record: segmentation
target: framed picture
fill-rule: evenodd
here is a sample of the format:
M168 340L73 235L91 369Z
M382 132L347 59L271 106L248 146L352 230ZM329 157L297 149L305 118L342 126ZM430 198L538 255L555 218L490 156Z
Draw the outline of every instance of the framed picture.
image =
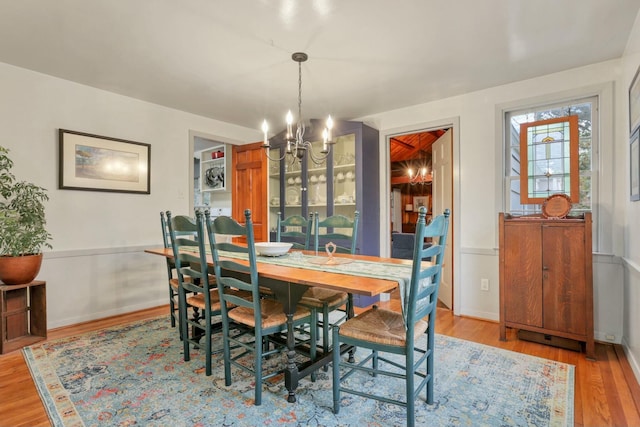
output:
M413 210L414 212L418 212L420 208L420 207L424 206L427 210L428 212L429 208L429 196L417 196L413 197Z
M639 127L640 123L640 80L639 76L640 72L640 66L635 75L629 88L629 129L630 135Z
M630 143L630 200L635 201L640 200L640 128L637 127L631 138Z
M60 129L59 134L59 189L117 192L150 194L150 144L148 144Z

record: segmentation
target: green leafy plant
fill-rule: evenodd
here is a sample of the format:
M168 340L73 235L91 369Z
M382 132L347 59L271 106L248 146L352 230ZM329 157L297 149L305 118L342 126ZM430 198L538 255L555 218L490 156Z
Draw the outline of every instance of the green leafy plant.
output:
M14 162L8 157L9 150L0 145L0 256L16 256L31 255L40 253L43 247L53 248L48 242L52 237L46 229L45 208L44 203L49 199L46 189L24 181L17 181L11 170Z

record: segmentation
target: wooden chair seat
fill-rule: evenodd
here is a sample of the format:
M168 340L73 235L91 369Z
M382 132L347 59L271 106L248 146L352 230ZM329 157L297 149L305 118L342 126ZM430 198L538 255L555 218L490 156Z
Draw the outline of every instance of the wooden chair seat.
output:
M175 278L171 278L169 282L171 287L175 290L177 291L179 287L179 279ZM184 279L184 281L189 283L191 282L191 278L187 276L185 276ZM214 281L212 284L215 284L215 281ZM215 280L215 277L214 275L213 278Z
M330 311L347 303L348 299L348 294L344 292L315 287L311 287L302 295L301 303L307 306L311 306L322 310L324 304L327 305Z
M282 304L274 300L268 299L263 299L260 301L261 311L261 317L262 323L261 328L268 329L276 327L280 325L285 328L287 319L284 313ZM255 328L255 315L253 309L246 307L238 307L228 311L229 318L239 323ZM311 312L307 309L302 307L296 311L293 318L294 322L310 316Z
M355 317L348 320L340 326L340 335L344 337L348 337L364 341L380 344L402 347L406 346L406 330L404 324L402 313L400 313L375 307L366 311ZM416 339L426 332L428 328L428 322L420 319L414 326L415 335Z
M200 293L186 298L186 302L191 306L196 307L203 310L206 308L206 304L204 294ZM210 302L212 311L220 311L221 307L219 293L217 289L215 289L210 291ZM237 290L229 290L228 293L250 300L252 296L249 292ZM234 305L228 304L228 307L232 307Z

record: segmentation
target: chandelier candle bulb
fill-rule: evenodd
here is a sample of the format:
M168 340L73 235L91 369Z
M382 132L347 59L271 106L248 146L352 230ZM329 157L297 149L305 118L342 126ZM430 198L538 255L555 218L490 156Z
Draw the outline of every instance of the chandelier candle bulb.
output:
M322 152L323 154L328 152L327 148L328 134L328 129L324 129L323 132L323 148Z
M293 117L291 111L289 110L286 116L287 132L287 139L291 139L292 137L292 129Z
M326 122L327 137L326 141L331 141L332 139L331 130L332 132L333 125L333 121L330 115L329 115Z

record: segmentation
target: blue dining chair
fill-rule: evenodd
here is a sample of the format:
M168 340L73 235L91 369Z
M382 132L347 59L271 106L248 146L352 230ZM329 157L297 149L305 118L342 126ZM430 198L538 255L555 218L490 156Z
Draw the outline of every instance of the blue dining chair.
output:
M190 346L197 348L205 348L205 370L207 376L211 375L212 334L220 330L219 323L214 321L214 317L220 314L220 301L213 272L207 265L206 238L202 213L197 210L195 219L191 217L183 215L172 216L171 212L167 210L166 214L178 282L178 302L179 322L183 344L183 356L185 361L190 361ZM193 317L188 318L188 307L193 308ZM203 337L205 341L204 347L200 341Z
M334 350L342 344L372 351L365 357L355 362L343 361L339 350L333 352L333 397L334 413L340 413L341 391L405 407L407 415L407 426L413 427L415 423L415 398L426 386L426 403L433 404L434 356L434 342L437 300L446 245L450 211L446 210L427 226L425 222L426 209L422 206L419 211L410 280L406 287L400 289L402 313L381 309L375 306L333 329ZM364 372L374 376L381 375L405 380L405 401L384 394L386 382L380 381L378 386L369 382L366 389L351 388L344 381L356 372ZM404 364L399 360L390 360L383 352L404 356ZM424 237L430 237L435 241L431 247L423 248ZM433 263L421 262L425 257L432 257ZM365 366L371 361L371 367Z
M301 300L301 304L315 309L318 313L318 327L322 329L322 349L325 355L330 349L329 341L331 326L347 319L352 311L352 297L348 293L317 287L311 287L306 291ZM342 215L329 216L323 220L319 220L318 213L315 213L313 222L314 232L313 238L315 252L325 249L319 245L331 242L336 244L336 253L344 253L355 254L359 216L359 212L355 211L353 221ZM332 322L328 320L330 314L344 307L344 309L339 317ZM329 370L325 365L324 369Z
M293 215L283 219L281 212L278 212L277 217L276 240L278 242L289 242L293 244L292 248L307 250L310 248L311 238L313 231L314 217L312 213L307 220L300 215Z
M178 305L178 293L179 283L176 275L174 274L175 270L175 263L172 258L166 257L166 265L168 278L169 298L170 321L173 328L179 322ZM168 249L172 248L170 241L169 231L167 222L165 218L165 213L161 211L160 215L164 249Z
M262 388L263 381L284 372L282 368L267 373L263 372L263 359L288 348L272 337L279 335L287 330L287 320L282 303L270 298L261 298L251 211L247 209L245 213L245 226L240 224L232 218L227 216L216 217L213 221L205 211L207 229L218 287L219 297L222 302L221 311L222 318L225 380L226 387L232 384L231 365L253 374L255 379L254 405L261 406ZM312 310L299 306L293 315L293 326L310 324L311 342L315 344L316 313ZM234 243L230 241L217 241L217 236L226 235L246 238L246 245ZM239 254L248 258L248 264L244 261L219 254L222 252ZM253 355L253 367L247 366L238 360L249 354ZM315 360L315 345L310 345L308 353L311 360ZM237 289L251 294L250 298L237 297ZM240 333L231 326L231 322L244 327ZM231 353L231 347L240 347L243 351ZM253 335L253 339L247 339L247 335Z
M324 250L325 244L331 242L336 244L336 253L342 253L355 254L357 250L357 244L358 226L360 213L355 210L353 221L343 215L334 215L327 217L323 220L319 220L317 212L314 228L314 250L319 251Z
M181 340L182 338L182 329L179 325L180 318L178 309L179 303L178 298L179 282L174 259L167 257L166 262L167 273L168 279L170 320L172 328L178 325ZM161 211L160 216L163 240L164 249L172 249L171 239L169 227L165 214L165 212ZM181 237L185 237L189 236L194 239L196 238L196 232L177 232ZM190 277L185 276L183 280L190 281Z

